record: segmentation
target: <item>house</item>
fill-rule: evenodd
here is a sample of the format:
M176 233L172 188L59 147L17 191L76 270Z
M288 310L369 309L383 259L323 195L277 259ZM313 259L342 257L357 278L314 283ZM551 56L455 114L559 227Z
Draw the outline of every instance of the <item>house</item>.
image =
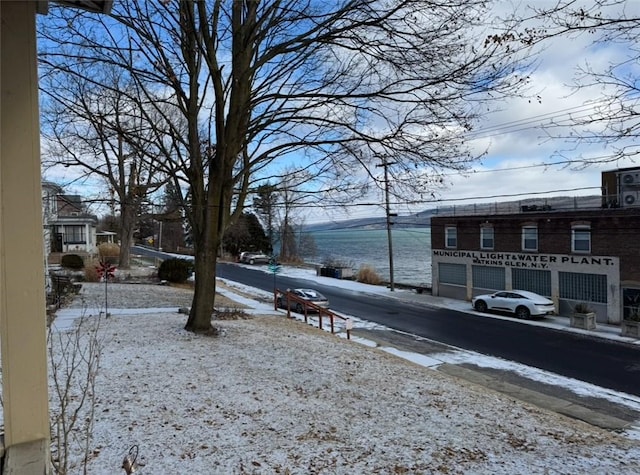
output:
M48 182L43 182L42 186L43 200L43 217L45 232L45 247L47 254L72 252L93 253L97 251L97 243L96 228L98 221L98 217L87 212L81 196L64 194L61 186Z
M640 167L602 172L602 196L595 198L571 198L548 200L530 200L517 208L474 206L464 212L443 213L431 219L431 228L433 295L469 300L474 296L492 291L518 289L532 291L553 299L560 314L569 314L576 303L586 302L595 310L598 322L619 324L624 316L634 312L640 304L640 201Z
M96 233L96 243L99 247L100 244L112 244L117 243L117 233L108 231L102 231Z

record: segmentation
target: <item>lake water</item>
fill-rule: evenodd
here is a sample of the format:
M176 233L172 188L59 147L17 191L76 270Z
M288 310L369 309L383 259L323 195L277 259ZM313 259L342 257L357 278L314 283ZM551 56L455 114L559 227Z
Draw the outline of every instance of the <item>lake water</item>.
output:
M373 267L383 280L389 281L389 259L387 230L371 229L358 229L356 230L336 230L311 232L317 247L317 254L313 256L303 256L306 261L320 264L333 263L345 264L353 268L356 272L363 264ZM398 284L412 284L431 283L431 250L430 243L431 235L430 228L404 228L392 230L393 265L394 271L394 282Z

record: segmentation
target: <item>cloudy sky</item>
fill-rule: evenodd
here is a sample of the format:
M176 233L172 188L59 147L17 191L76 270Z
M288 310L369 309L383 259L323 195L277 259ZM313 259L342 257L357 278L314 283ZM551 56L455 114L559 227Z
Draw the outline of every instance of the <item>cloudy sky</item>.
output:
M395 211L401 214L442 206L461 205L482 202L510 201L541 196L579 196L600 194L601 172L619 168L640 166L640 161L606 161L587 167L566 163L580 158L611 157L614 145L603 144L579 144L552 136L569 134L569 128L548 128L551 123L568 123L570 118L584 117L592 112L603 91L596 87L575 89L578 68L591 67L596 70L603 70L611 64L622 62L632 53L628 45L609 43L594 44L595 34L585 34L580 36L557 38L545 43L536 69L531 74L531 94L538 94L539 98L517 98L495 105L468 136L468 147L479 153L488 149L487 155L468 172L463 174L455 172L446 175L446 188L439 191L434 200L417 206L399 205ZM384 215L384 207L350 207L348 216L334 209L324 213L315 209L308 215L307 222L316 222ZM627 15L640 16L640 0L631 0L615 8L625 8ZM534 4L541 7L555 2L540 0ZM499 8L510 8L511 3L499 2Z

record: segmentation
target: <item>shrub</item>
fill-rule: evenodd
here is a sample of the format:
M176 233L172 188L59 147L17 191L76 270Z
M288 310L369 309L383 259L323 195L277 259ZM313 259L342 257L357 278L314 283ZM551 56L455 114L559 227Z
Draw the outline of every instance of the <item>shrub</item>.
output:
M94 258L89 265L85 267L84 271L85 281L90 282L99 282L100 280L97 270L97 266L99 265L99 261Z
M76 270L83 269L84 267L84 262L83 258L79 255L75 254L67 254L62 256L61 261L61 266L65 268Z
M589 313L593 312L593 311L587 303L583 302L582 302L575 305L574 310L575 313L583 313L581 314Z
M89 473L87 466L92 457L93 449L91 442L96 419L97 394L96 385L104 343L100 318L86 318L83 314L72 332L53 331L50 327L48 334L49 375L52 383L49 395L50 404L51 464L53 469L50 473L60 474L77 473Z
M161 280L165 280L174 283L182 283L186 281L191 274L192 270L192 262L184 259L174 258L163 261L158 270L158 278Z
M372 267L367 265L362 265L358 271L356 281L367 284L378 285L380 284L382 280L380 277Z
M113 243L103 243L98 246L98 254L102 260L111 264L117 264L119 258L120 252L120 245Z

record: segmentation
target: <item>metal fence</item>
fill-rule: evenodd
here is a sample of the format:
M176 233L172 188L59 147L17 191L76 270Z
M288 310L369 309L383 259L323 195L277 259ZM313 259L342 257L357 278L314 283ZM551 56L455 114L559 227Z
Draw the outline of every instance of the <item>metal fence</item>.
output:
M508 202L480 203L475 204L455 205L443 207L439 207L434 210L433 216L459 216L482 215L518 214L532 212L555 212L581 210L598 209L605 207L615 208L620 206L617 197L604 197L601 195L593 196L554 197L546 198L532 198Z

